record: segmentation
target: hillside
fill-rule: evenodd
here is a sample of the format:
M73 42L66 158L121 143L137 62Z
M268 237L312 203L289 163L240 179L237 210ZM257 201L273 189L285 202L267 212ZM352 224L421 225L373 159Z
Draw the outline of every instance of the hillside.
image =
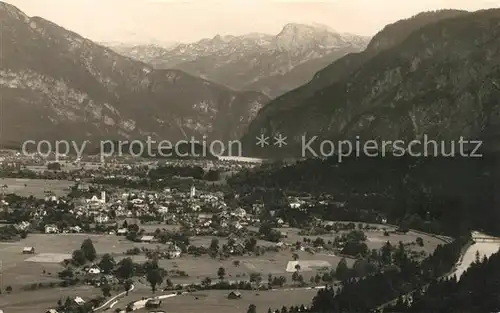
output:
M281 32L275 36L257 33L238 36L217 36L189 44L181 44L171 48L161 48L149 46L138 46L126 48L115 48L116 52L147 62L158 68L175 68L186 72L230 87L237 90L252 90L262 92L272 97L276 97L309 81L318 70L346 54L363 50L368 43L368 38L349 34L340 34L324 26L315 26L290 23L284 26Z
M0 76L0 90L3 102L1 118L2 129L0 141L4 143L18 143L26 139L39 140L73 139L80 140L134 138L144 139L148 135L173 141L192 136L200 137L205 135L212 139L238 138L256 113L269 99L265 96L256 92L237 92L220 85L195 77L178 70L156 70L146 64L123 56L39 17L29 17L13 6L0 2L0 14L2 45Z
M321 71L309 84L295 90L271 102L250 125L248 134L242 139L249 155L289 155L300 156L300 145L302 136L344 140L352 140L358 136L363 140L406 140L421 139L423 135L440 140L458 140L460 136L473 139L484 140L490 145L496 142L499 121L497 99L500 91L495 80L499 73L498 46L496 42L500 34L497 24L500 20L499 10L489 10L470 13L444 11L432 13L442 17L429 19L427 14L423 20L432 22L411 32L404 40L401 33L393 40L389 40L392 27L387 28L374 38L366 50L375 49L380 52L367 56L366 52L347 56L334 63L330 67L347 65L346 76L340 75L335 83L324 83ZM255 148L255 137L262 133L271 134L281 133L289 138L287 149L265 149ZM399 22L398 30L409 31L416 27L402 27L408 23L416 24L414 19ZM421 15L414 18L418 21Z

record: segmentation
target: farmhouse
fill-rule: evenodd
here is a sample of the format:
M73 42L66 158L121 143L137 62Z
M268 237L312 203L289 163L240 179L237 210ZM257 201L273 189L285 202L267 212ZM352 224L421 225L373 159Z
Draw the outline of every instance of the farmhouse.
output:
M116 234L120 236L120 235L122 236L127 234L128 230L125 228L120 228L122 229L118 229Z
M45 233L47 234L58 233L59 231L57 227L58 226L52 225L46 225L45 228Z
M233 291L229 293L227 297L229 299L240 299L241 297L241 293L237 291Z
M34 247L24 247L22 251L23 254L34 254L35 252L35 251Z
M101 272L100 268L96 266L92 266L94 267L90 267L88 270L88 273L91 274L100 274Z
M155 240L154 236L148 235L144 235L146 236L142 236L140 240L141 242L148 243L154 242Z
M177 258L181 256L182 251L177 245L173 244L171 244L168 249L168 252L169 258Z
M69 231L72 233L80 233L82 230L83 229L79 226L73 226L69 228Z
M161 305L161 300L157 299L151 299L147 301L145 307L148 308L159 308Z
M78 184L77 189L80 191L88 191L90 190L90 186L87 184Z
M15 224L16 229L22 231L27 229L30 225L30 223L26 221L22 221L22 222L16 225Z
M74 302L79 305L84 305L85 303L85 301L80 297L78 296L74 298Z

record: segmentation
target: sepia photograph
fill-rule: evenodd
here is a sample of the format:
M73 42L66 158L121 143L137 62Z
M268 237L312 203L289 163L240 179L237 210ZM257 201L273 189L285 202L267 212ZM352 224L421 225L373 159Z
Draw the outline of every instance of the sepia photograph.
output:
M500 0L0 0L0 313L500 313Z

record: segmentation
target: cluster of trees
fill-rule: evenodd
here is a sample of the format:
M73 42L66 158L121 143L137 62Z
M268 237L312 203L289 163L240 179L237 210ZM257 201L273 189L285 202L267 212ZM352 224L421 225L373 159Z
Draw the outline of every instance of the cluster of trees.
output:
M500 211L489 209L495 206L496 196L494 188L498 173L496 169L499 156L485 154L482 159L459 157L452 158L436 157L432 158L396 157L359 157L345 158L341 163L334 157L325 160L311 159L299 162L292 166L267 165L259 169L245 170L229 178L228 182L233 190L248 199L263 199L267 210L278 210L275 216L287 218L289 223L299 220L306 220L312 216L328 220L345 220L369 222L378 222L381 216L386 217L389 223L433 233L439 233L458 236L472 229L481 229L493 234L500 234ZM303 193L319 196L326 194L333 195L337 201L344 202L346 206L324 205L318 204L308 209L308 214L303 214L298 210L284 210L288 205L284 196Z
M19 230L12 225L8 225L6 226L0 227L0 241L5 241L22 238L26 238L27 236L27 232Z
M125 258L118 263L116 269L115 267L114 273L117 277L123 281L128 282L132 277L137 276L145 276L151 287L153 294L157 289L157 287L161 285L165 280L166 275L167 277L167 271L164 269L159 267L157 259L149 260L143 264L135 264L131 258ZM127 292L130 288L126 288Z
M284 305L281 309L277 309L273 311L270 307L267 312L268 313L290 313L303 312L307 312L307 310L305 306L303 305L299 305L301 306L292 306L288 308L285 306Z
M57 171L61 170L61 164L57 162L52 162L47 164L47 169L53 171Z
M205 172L203 168L199 166L185 166L165 165L167 166L162 166L152 169L148 172L148 176L151 180L166 179L170 179L174 177L190 177L194 179L212 181L216 181L220 179L220 171L212 169L206 172Z
M206 146L201 142L180 142L173 147L151 147L151 143L146 142L142 142L142 147L138 145L124 144L126 143L115 141L117 142L113 142L113 146L107 146L103 149L110 153L120 152L120 155L133 155L147 158L178 159L208 159L215 160L218 158L211 154ZM98 147L94 150L96 154L102 152ZM148 149L143 149L143 147L148 147Z
M226 244L220 245L219 241L216 237L212 239L207 251L202 251L203 247L196 248L195 255L198 253L202 254L207 252L212 258L221 257L228 257L238 255L242 255L246 253L254 253L258 255L265 253L266 249L265 247L261 247L257 245L257 239L254 237L250 237L245 239L238 242L236 241L235 237L229 237ZM191 253L192 246L187 252Z
M448 277L444 279L432 281L425 290L418 290L412 294L410 303L410 297L400 297L396 305L390 308L390 311L397 312L498 312L500 309L500 253L497 252L488 258L476 254L476 260L466 272L458 280L456 276Z
M198 166L178 166L169 165L165 166L161 166L150 170L148 174L149 178L154 179L169 179L175 176L182 177L191 177L195 179L202 179L205 174L204 170Z
M166 270L159 267L157 258L148 261L143 264L135 264L131 258L126 258L117 263L110 254L104 254L98 263L100 270L105 274L112 274L121 280L127 292L130 290L132 283L131 278L135 276L146 276L146 279L151 286L153 293L155 292L157 287L163 283L167 274ZM83 266L87 261L94 262L97 258L97 253L90 238L83 241L80 249L74 251L71 262L77 266ZM58 274L61 279L74 280L74 274L71 267L67 267ZM105 297L110 295L111 287L105 283L101 288Z
M73 251L72 256L72 260L75 265L80 266L84 265L87 261L92 262L96 259L97 255L96 249L95 248L90 238L86 239L85 239L81 245L80 249Z
M407 256L402 245L395 249L386 244L382 249L381 254L382 267L366 277L357 277L352 270L343 277L341 290L330 287L320 290L313 299L310 312L368 312L393 300L417 290L423 290L428 284L449 273L460 256L460 251L469 239L468 237L462 237L451 243L439 246L431 256L421 263L415 261ZM338 269L336 275L340 279Z
M342 254L353 256L357 257L358 256L362 257L368 255L369 251L367 244L365 243L366 239L366 236L363 231L358 230L354 230L346 234L343 234L340 238L336 238L335 241L341 243L342 251L341 249Z
M35 179L65 179L69 176L67 173L59 171L58 172L48 171L41 172L36 172L26 169L22 169L2 168L0 171L0 177L7 178L12 178Z
M188 166L183 168L190 168L191 170L183 171L184 175L195 175L195 176L173 176L170 174L166 174L150 172L146 174L138 176L134 176L132 179L128 177L116 177L112 178L106 177L93 177L93 183L101 185L110 185L123 188L155 190L160 191L167 187L182 190L189 189L192 184L201 183L197 180L208 181L217 181L220 177L220 173L210 172L202 173L197 170L192 170L193 168L200 168ZM179 177L179 180L173 177Z
M274 242L278 242L281 238L282 237L281 233L277 230L273 229L271 224L265 223L259 227L259 234L263 240Z
M259 286L263 279L262 275L259 273L250 273L248 281L240 280L237 282L229 282L225 280L226 272L226 268L220 267L217 271L217 276L219 277L219 281L213 282L211 278L207 277L203 279L199 285L191 285L190 288L197 289L204 289L227 290L232 290L236 289L241 290L252 290ZM282 276L273 276L272 274L268 274L267 281L268 279L267 289L271 289L274 287L282 287L286 282L286 277Z
M93 299L90 301L82 305L78 304L73 300L68 297L63 302L62 299L58 300L56 309L58 312L81 313L89 313L93 312L93 308L99 306L103 301L104 300L99 298L97 299Z

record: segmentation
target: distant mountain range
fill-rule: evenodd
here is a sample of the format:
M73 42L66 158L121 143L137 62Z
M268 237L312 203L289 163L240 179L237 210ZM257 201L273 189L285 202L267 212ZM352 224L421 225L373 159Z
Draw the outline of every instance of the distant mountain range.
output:
M257 34L236 37L228 36L206 39L193 44L179 44L164 54L163 48L151 46L149 54L164 64L177 63L176 69L165 69L124 56L39 17L29 17L13 6L0 1L0 16L2 43L0 58L0 93L2 97L0 116L0 144L17 144L25 140L96 140L143 139L147 136L175 141L192 137L225 140L241 138L245 156L301 156L301 138L319 135L319 139L343 140L352 138L412 141L425 135L438 140L458 140L460 136L481 140L497 148L500 136L500 76L499 39L500 9L471 12L451 10L423 13L387 26L368 43L362 37L342 35L324 27L289 24L276 36ZM236 91L232 88L244 89L261 84L276 91L286 89L278 77L289 83L292 76L298 81L307 81L302 74L311 70L313 63L320 68L309 82L272 100L264 94L254 91ZM271 137L279 133L287 137L287 145L282 148L260 148L255 145L256 138L262 134ZM217 83L198 77L209 73ZM338 60L328 61L334 54Z
M349 53L362 51L368 44L370 38L348 34L340 34L325 26L319 25L305 25L292 23L284 26L281 32L276 35L255 33L239 36L222 36L218 35L210 39L205 39L189 44L180 44L169 47L162 47L155 45L125 45L107 44L113 49L119 53L150 64L156 68L165 69L178 69L199 77L216 82L237 90L251 90L261 92L271 97L276 97L309 81L317 71L339 58Z
M39 17L29 17L12 5L0 2L0 16L2 45L0 56L0 93L3 97L0 115L0 143L18 143L24 140L45 140L65 139L83 140L105 138L110 140L127 138L132 139L143 139L147 136L174 141L192 136L224 140L239 138L244 132L248 123L270 99L259 92L238 92L221 85L188 74L176 69L170 70L155 69L149 65L123 56Z
M323 139L338 140L353 140L358 136L363 140L405 140L422 139L423 135L437 140L458 141L460 137L483 141L490 148L497 149L500 132L500 88L500 52L498 43L500 39L500 10L489 10L473 12L447 10L423 13L387 26L372 39L365 51L347 55L317 73L311 82L270 102L251 123L248 133L242 139L248 156L302 156L302 140L307 143L313 136L318 135L317 144ZM260 148L255 146L255 137L262 135L271 136L279 133L288 138L287 146L280 148Z

